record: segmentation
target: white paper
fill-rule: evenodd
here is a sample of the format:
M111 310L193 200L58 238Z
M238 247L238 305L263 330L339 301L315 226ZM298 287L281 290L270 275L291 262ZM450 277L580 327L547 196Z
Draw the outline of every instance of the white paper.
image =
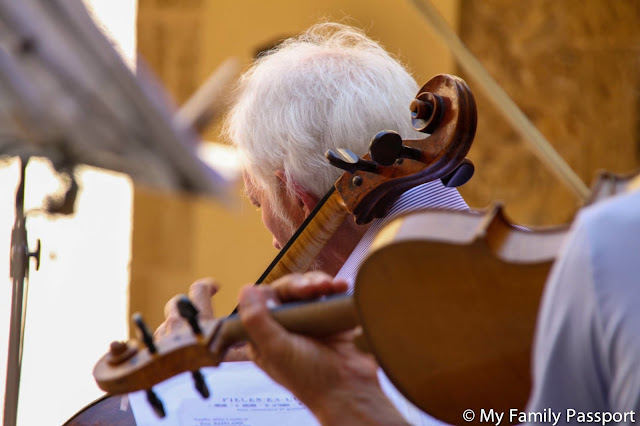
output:
M194 388L192 376L187 372L154 386L153 390L163 403L167 416L163 419L158 418L147 401L145 391L130 394L131 406L137 425L188 426L221 426L302 425L316 426L318 422L308 409L287 390L271 379L251 362L232 362L223 364L215 368L206 368L201 370L210 392L209 399L203 399ZM417 409L399 394L384 375L379 374L382 388L399 410L412 425L425 426L439 423Z

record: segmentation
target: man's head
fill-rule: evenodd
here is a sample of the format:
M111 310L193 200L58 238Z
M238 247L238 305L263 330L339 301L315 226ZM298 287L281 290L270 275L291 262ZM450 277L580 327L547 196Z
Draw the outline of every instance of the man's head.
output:
M411 126L408 106L419 88L408 72L378 44L356 29L341 24L319 24L297 37L286 40L267 54L259 58L241 80L237 99L226 121L226 134L237 147L245 168L245 181L249 195L258 204L269 203L269 213L275 217L263 219L274 236L274 243L282 245L295 229L313 206L330 188L342 172L327 163L324 154L328 149L346 148L360 155L364 154L372 137L381 130L396 130L405 138L417 136ZM270 219L282 221L285 229L278 236L266 222Z

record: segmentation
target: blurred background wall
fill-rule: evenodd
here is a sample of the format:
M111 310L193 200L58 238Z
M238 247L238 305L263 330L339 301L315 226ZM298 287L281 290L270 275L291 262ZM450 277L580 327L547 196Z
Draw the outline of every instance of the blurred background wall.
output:
M532 225L563 223L570 221L580 204L574 195L534 157L521 138L474 86L473 76L460 71L446 48L407 1L336 0L312 2L286 0L267 2L252 0L239 3L231 0L140 0L137 32L139 53L164 82L177 103L184 101L217 65L230 56L240 57L246 66L259 48L281 38L298 33L319 20L340 20L361 27L403 61L421 85L436 73L457 73L466 79L477 98L479 119L477 138L469 156L477 166L476 177L460 191L473 207L482 207L494 200L502 200L510 217L517 222ZM504 0L442 0L433 2L471 50L587 185L591 184L598 169L622 173L633 171L640 163L638 136L638 84L640 52L640 6L639 2L524 0L516 2ZM206 139L217 140L217 129L213 126L205 134Z
M526 0L514 2L501 0L462 0L460 7L459 29L463 40L560 154L587 184L591 184L597 170L604 169L620 173L634 171L640 163L640 141L638 133L638 119L640 63L640 2ZM532 155L521 139L487 101L483 93L477 92L479 115L478 134L472 156L478 165L478 174L464 194L472 205L482 205L492 199L504 200L509 214L516 220L529 224L551 224L570 221L577 207L575 196Z

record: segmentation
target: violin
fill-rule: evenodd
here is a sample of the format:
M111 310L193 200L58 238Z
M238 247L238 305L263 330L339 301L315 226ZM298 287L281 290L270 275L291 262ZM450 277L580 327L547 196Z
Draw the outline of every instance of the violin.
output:
M531 387L531 356L539 303L548 274L569 230L569 225L525 229L514 225L506 216L500 203L480 212L426 210L395 219L383 228L374 242L370 254L358 270L354 295L357 313L368 346L391 381L407 398L424 411L445 422L456 424L467 409L477 412L491 408L498 412L507 412L511 409L525 410ZM629 187L640 184L637 172L623 176L608 172L601 172L590 190L587 204L593 204L625 191ZM378 315L383 308L387 315Z
M414 404L431 415L448 423L459 424L465 410L507 412L511 409L525 410L531 387L531 356L539 304L549 271L562 246L570 225L526 229L509 221L499 203L482 212L464 212L437 210L426 210L395 219L381 230L371 249L371 253L358 270L354 294L358 316L368 346L391 381ZM640 185L639 174L620 175L602 171L591 188L587 204L593 204ZM378 315L383 308L386 315Z
M357 224L365 224L377 217L383 217L401 194L413 187L440 178L446 186L458 186L469 180L473 174L473 164L465 158L475 135L477 116L473 95L462 78L446 75L437 75L423 86L410 106L412 123L415 129L430 135L422 139L402 139L397 133L389 131L378 133L371 142L370 151L361 158L346 150L330 151L326 154L328 162L346 171L305 221L258 281L258 283L268 283L289 273L306 271L325 244L346 218L352 216ZM151 388L155 384L183 371L193 371L196 382L201 383L197 370L204 366L214 366L220 363L228 346L246 338L238 319L233 315L227 319L198 324L192 334L154 342L141 318L135 319L146 344L135 341L113 343L109 352L95 365L94 376L99 386L110 394L123 393L146 388L149 399L159 415L163 414L162 404ZM331 312L324 306L319 312L330 312L333 319L330 325L316 327L309 307L283 310L283 321L291 330L314 335L333 334L338 329L351 329L355 324L349 302L340 302ZM85 409L67 423L81 425L80 419L91 419ZM107 397L103 402L114 408L116 404ZM185 312L192 311L185 300Z
M451 424L459 424L465 410L495 409L499 412L525 408L531 387L530 358L538 307L546 278L569 229L569 225L528 229L513 224L505 215L501 205L496 204L482 212L461 212L438 210L427 210L396 219L383 228L374 243L371 254L358 271L354 295L366 342L392 383L415 405L436 418ZM379 315L380 309L389 314Z

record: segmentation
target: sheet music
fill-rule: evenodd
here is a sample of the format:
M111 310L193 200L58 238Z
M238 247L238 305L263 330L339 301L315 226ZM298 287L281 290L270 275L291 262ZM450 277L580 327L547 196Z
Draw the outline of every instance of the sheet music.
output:
M218 426L303 425L316 426L318 422L308 409L287 390L271 379L251 362L222 363L219 367L201 369L211 395L208 399L203 399L194 388L190 373L182 374L155 386L154 391L163 402L167 415L163 420L157 417L148 403L145 392L137 392L130 395L130 403L137 425L186 426ZM410 423L417 426L440 424L417 409L399 394L383 374L379 374L382 387L386 394Z

